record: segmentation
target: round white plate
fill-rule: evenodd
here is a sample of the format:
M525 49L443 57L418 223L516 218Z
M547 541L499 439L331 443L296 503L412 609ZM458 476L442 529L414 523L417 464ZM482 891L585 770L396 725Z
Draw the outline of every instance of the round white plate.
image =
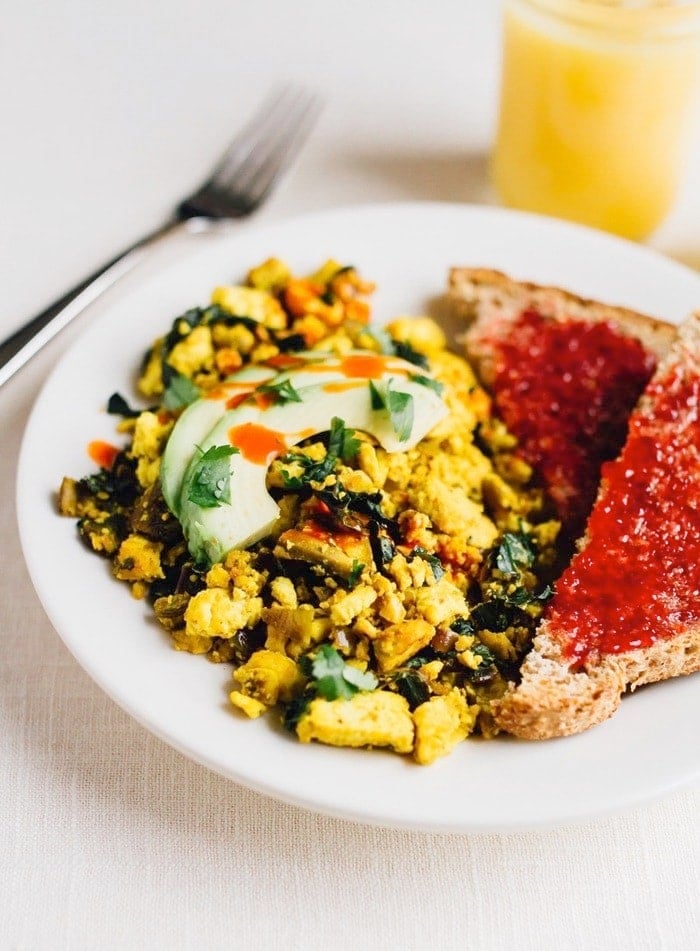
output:
M427 768L383 751L359 751L300 744L267 719L244 721L227 703L231 668L173 650L144 603L132 600L125 586L112 580L107 564L80 545L73 520L57 516L55 498L63 474L79 477L94 469L85 452L88 441L99 438L115 441L115 419L104 412L105 401L115 389L133 399L132 381L143 351L181 311L206 301L214 284L241 280L249 267L274 254L287 260L296 272L311 272L329 256L357 266L365 277L378 282L373 313L380 324L401 313L422 313L443 291L450 265L493 266L520 278L549 283L676 321L700 304L700 276L644 248L586 229L530 215L479 207L411 203L348 208L263 226L245 226L203 241L188 257L111 294L109 304L59 362L39 396L27 426L18 472L18 512L23 549L34 585L50 619L78 662L116 702L159 737L195 760L247 786L295 804L347 818L396 827L451 832L522 829L579 820L630 807L690 782L698 771L695 725L700 717L697 679L687 678L646 688L625 699L616 717L578 737L538 743L503 738L493 742L466 741L445 759Z

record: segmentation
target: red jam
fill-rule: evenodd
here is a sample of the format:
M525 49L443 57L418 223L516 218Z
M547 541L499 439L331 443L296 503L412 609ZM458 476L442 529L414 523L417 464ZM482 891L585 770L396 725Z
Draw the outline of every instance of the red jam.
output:
M604 494L595 506L588 523L589 544L573 560L556 585L556 594L547 613L554 634L565 641L565 655L580 662L600 654L615 654L648 646L662 638L671 637L700 620L700 380L696 374L675 369L660 381L654 381L647 390L652 408L632 416L628 441L619 459L603 466Z
M559 322L545 319L535 311L526 310L509 329L507 336L494 342L495 358L494 400L498 414L519 441L521 454L532 467L554 502L565 533L572 540L581 534L597 493L601 463L616 456L625 440L627 419L655 368L655 359L635 340L620 333L611 323L574 320Z

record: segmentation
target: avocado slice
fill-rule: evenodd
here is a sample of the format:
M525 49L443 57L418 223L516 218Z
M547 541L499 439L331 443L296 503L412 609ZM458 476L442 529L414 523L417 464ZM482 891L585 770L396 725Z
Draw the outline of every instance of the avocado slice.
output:
M363 352L355 352L352 376L341 359L329 354L325 369L302 367L276 376L273 385L287 380L294 388L298 401L279 402L264 406L251 399L221 415L204 438L198 438L196 447L189 439L190 424L183 439L177 433L179 421L170 438L177 437L176 448L186 459L176 511L195 561L215 563L233 548L245 548L269 534L279 514L279 508L266 490L266 473L271 460L305 439L329 430L333 417L339 417L347 427L369 433L388 451L402 451L413 447L447 415L448 409L439 395L431 389L408 378L415 373L415 367L399 358L385 358L384 370L379 375L373 367L370 376L361 376ZM205 508L190 499L203 454L212 448L233 446L238 451L227 459L230 500ZM413 415L409 431L398 433L389 410L377 406L376 391L388 386L394 394L402 394L412 400ZM313 385L303 385L310 377L314 380ZM370 379L375 389L374 396L369 385Z
M247 395L260 385L273 379L277 374L277 370L261 365L249 365L231 376L208 396L194 402L180 415L166 446L161 463L160 476L162 494L170 510L177 516L182 479L198 445L227 410L227 404L233 397Z

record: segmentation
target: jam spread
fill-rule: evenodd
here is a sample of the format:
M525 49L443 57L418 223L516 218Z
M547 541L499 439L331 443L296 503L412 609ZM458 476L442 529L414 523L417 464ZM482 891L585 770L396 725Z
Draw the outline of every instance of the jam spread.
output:
M587 529L589 542L560 578L548 614L552 632L563 641L565 654L573 661L583 661L601 654L615 654L648 646L662 638L674 636L700 620L700 380L696 374L676 367L648 387L645 399L650 401L644 411L635 413L630 420L630 435L620 458L603 466L603 493L592 512Z
M622 334L608 322L556 321L546 319L533 310L525 310L509 328L507 335L492 342L495 356L494 398L497 412L520 443L520 451L550 495L563 525L563 534L571 542L581 534L598 490L601 464L617 455L624 442L628 417L655 368L655 359L638 341Z

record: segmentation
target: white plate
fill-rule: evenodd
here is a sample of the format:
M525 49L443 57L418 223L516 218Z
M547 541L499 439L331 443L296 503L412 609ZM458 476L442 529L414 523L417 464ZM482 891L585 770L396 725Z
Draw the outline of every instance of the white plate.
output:
M145 603L132 601L125 586L112 580L106 563L81 547L72 521L56 515L54 495L64 473L79 477L92 469L85 445L95 437L114 441L114 419L103 412L106 399L115 389L131 397L131 383L142 352L179 311L205 301L215 283L240 280L250 266L273 254L283 258L298 272L312 271L329 256L356 265L364 276L379 283L373 310L379 323L401 313L419 313L443 290L450 264L502 268L517 277L548 282L677 321L700 303L700 276L641 247L585 229L529 215L479 207L413 203L342 209L265 226L251 226L206 240L187 259L147 277L134 288L113 294L112 302L64 356L42 390L28 424L19 462L18 511L23 549L35 587L53 624L80 664L111 697L151 731L193 759L249 787L301 806L352 819L396 827L455 832L522 829L579 820L630 807L690 782L698 770L695 730L700 714L697 680L688 678L643 689L625 700L616 717L580 736L535 744L511 739L465 742L449 757L426 768L386 752L342 750L298 743L266 719L246 722L227 705L230 668L172 650Z

